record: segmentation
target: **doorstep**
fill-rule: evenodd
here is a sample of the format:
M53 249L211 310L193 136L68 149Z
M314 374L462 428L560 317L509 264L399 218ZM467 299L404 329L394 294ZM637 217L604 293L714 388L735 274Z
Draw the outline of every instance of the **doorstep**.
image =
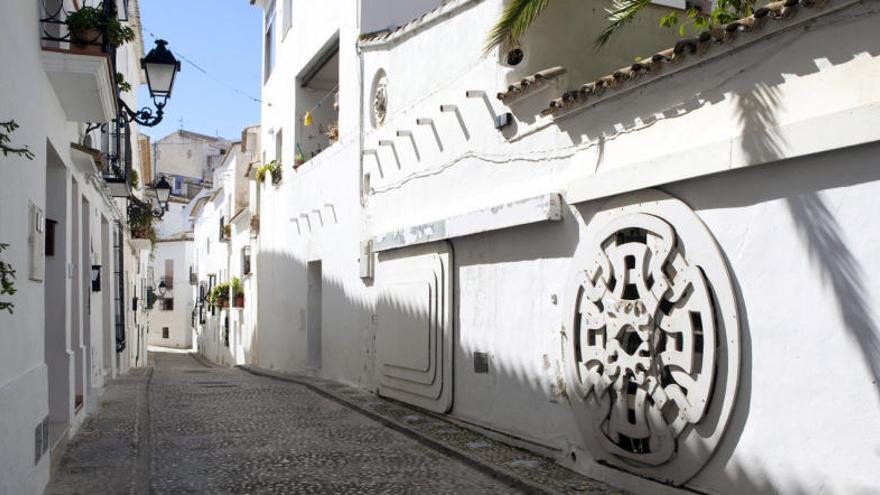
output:
M470 466L531 493L574 494L623 494L627 492L567 469L548 458L494 439L440 416L394 401L383 398L364 390L335 381L305 375L284 373L245 365L236 367L253 374L285 381L302 385L321 395L351 408L432 448L459 460Z

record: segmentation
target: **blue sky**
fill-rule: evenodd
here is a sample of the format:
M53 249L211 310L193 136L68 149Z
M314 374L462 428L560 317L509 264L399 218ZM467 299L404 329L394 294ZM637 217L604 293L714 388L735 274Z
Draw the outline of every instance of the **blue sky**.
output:
M240 137L241 129L248 125L259 123L260 105L250 97L259 98L261 86L261 9L250 5L249 0L140 0L140 6L146 52L155 45L155 39L150 33L169 42L168 47L181 62L181 71L177 76L172 95L167 105L163 122L152 128L141 128L141 132L157 139L179 129L181 117L184 129L209 135L218 135L228 138ZM152 103L145 85L140 89L139 98L142 106ZM181 57L188 59L206 71L209 75L202 73Z

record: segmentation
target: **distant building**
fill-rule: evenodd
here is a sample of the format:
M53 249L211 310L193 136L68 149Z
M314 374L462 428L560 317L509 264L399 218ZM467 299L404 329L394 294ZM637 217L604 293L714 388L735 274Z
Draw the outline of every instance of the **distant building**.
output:
M216 171L228 155L230 141L183 130L178 130L156 141L151 150L153 159L151 172L154 177L165 177L172 187L167 212L157 226L157 242L153 260L152 272L155 280L151 303L151 325L149 339L151 345L179 348L191 348L193 344L194 299L191 284L195 284L195 269L193 261L193 229L191 200L204 191L211 189Z

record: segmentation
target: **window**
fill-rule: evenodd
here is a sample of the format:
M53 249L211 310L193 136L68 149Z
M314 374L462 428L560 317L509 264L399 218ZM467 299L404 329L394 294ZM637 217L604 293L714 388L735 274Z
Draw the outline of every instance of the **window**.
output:
M264 82L268 80L274 67L275 59L275 50L276 46L275 39L275 4L273 0L268 7L265 16L264 54Z
M250 246L244 246L242 249L242 275L249 275L251 272L251 250Z
M284 0L282 15L283 17L283 36L286 36L287 32L288 32L292 25L292 0Z
M162 300L162 308L160 308L164 311L173 311L174 309L174 299L172 298L166 298Z
M47 218L45 221L46 222L45 231L45 256L55 256L56 232L56 227L58 222Z
M164 339L168 339L169 337L169 327L162 327L162 338Z
M188 150L190 149L186 150L186 155L187 159L191 159L192 157L192 150Z
M338 141L339 129L338 93L339 89L339 32L333 35L306 65L297 76L295 94L296 106L302 108L297 115L293 141L294 157L294 166L304 163Z

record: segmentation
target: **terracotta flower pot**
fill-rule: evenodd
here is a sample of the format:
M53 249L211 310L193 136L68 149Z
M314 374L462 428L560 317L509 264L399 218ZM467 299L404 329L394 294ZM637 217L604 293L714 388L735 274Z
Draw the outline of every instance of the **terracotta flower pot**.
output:
M99 30L95 28L89 29L71 30L71 51L90 54L103 54L102 46L103 38Z
M234 302L234 306L237 308L243 308L244 306L244 294L236 294Z

